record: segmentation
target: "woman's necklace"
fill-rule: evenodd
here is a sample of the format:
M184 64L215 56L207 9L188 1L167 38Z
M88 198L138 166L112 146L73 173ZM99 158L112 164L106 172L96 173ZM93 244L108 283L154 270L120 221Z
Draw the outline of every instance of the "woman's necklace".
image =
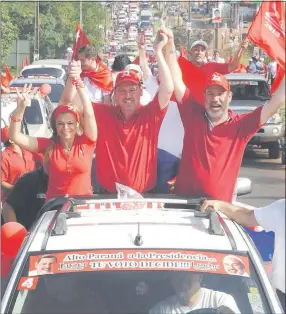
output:
M72 148L65 148L65 151L68 156L69 156Z

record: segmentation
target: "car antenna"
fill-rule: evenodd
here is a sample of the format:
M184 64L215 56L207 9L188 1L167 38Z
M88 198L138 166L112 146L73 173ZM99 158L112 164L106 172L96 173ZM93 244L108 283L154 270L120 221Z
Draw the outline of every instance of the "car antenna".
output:
M134 243L136 246L142 246L143 244L143 238L141 234L140 233L140 223L138 220L138 225L137 234L135 238Z

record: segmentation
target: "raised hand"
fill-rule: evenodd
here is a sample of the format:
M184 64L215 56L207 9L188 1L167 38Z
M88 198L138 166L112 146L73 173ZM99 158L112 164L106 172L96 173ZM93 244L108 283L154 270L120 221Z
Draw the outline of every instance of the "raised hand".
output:
M153 43L153 47L155 52L161 51L168 42L168 38L166 34L160 29L161 30L158 30L155 40Z
M28 87L26 83L21 94L16 86L17 98L17 109L19 109L22 111L24 111L26 107L31 105L31 100L34 96L35 94L38 90L38 88L32 88L32 84L29 84Z
M70 63L69 67L68 76L71 78L75 78L80 77L80 75L82 71L81 66L81 62L79 61L72 60Z

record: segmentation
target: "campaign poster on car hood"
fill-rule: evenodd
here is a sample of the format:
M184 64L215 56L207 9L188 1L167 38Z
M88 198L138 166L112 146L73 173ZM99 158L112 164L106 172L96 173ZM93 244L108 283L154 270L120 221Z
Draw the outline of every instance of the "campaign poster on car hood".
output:
M30 257L29 270L29 276L33 276L74 272L99 271L134 270L140 271L141 270L156 270L189 271L245 276L249 277L249 264L248 257L239 255L212 252L198 251L166 250L90 250L86 251L76 251L45 254Z

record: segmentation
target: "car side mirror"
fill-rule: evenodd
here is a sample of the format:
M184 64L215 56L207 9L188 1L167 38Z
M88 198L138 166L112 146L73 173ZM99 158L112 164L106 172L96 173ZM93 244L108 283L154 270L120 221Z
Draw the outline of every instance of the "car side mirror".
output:
M252 191L252 184L251 180L247 178L243 178L239 177L237 180L237 187L236 185L237 192L237 196L240 196L250 194Z

